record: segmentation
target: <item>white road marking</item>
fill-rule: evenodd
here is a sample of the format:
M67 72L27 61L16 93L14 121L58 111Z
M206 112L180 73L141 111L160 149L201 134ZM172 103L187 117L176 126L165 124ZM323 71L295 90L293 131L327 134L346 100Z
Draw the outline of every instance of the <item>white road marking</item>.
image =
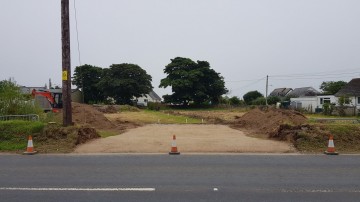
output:
M360 193L360 190L340 190L324 189L298 189L292 190L282 189L281 192L286 193L331 193L338 192L355 193Z
M129 191L146 192L155 191L155 188L40 188L22 187L0 187L0 190L4 190L25 191L109 191L107 192L116 191Z
M214 191L218 191L218 188L213 188Z

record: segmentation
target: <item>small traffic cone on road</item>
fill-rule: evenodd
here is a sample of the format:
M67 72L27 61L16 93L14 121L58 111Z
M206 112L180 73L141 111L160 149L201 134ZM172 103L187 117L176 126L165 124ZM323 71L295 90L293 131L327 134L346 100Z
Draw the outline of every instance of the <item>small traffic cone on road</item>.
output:
M37 153L37 151L35 151L33 145L32 137L33 136L29 135L27 147L27 149L24 153L23 151L23 154L31 155Z
M334 144L333 135L330 135L329 138L328 146L327 151L324 152L325 154L330 155L339 155L337 154L339 153L335 152L335 148Z
M169 153L171 155L179 155L180 153L179 151L178 153L176 142L176 137L177 136L173 135L173 138L171 150Z

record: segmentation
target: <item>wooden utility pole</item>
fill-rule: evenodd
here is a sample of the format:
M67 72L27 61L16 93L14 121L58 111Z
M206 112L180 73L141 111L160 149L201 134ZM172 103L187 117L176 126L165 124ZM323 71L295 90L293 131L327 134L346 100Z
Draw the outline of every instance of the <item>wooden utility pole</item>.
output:
M69 14L69 0L61 0L61 27L62 49L62 88L63 110L63 124L64 126L68 126L72 125L72 117L71 94L71 71L70 48L70 37Z

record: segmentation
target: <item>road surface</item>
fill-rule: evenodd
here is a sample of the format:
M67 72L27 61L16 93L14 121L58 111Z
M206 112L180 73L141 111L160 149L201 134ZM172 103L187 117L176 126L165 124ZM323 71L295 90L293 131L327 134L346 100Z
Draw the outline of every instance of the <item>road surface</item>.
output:
M0 159L0 201L134 201L266 201L358 201L360 197L360 156L354 155L327 156L323 155L253 155L249 154L219 155L188 155L182 154L178 156L144 154L140 155L109 154L87 155L42 155L26 156L1 154Z

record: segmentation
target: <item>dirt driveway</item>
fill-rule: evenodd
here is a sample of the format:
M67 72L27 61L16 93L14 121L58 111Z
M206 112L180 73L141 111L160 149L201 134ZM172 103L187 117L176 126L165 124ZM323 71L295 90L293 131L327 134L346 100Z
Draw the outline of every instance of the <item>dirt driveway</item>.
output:
M170 151L172 139L172 135L176 135L177 140L176 141L178 149L181 153L205 153L242 152L258 152L281 153L294 152L292 146L284 142L269 140L255 138L246 136L244 132L230 128L224 125L206 125L184 124L180 125L174 124L169 125L157 124L153 124L129 130L129 131L120 135L94 140L86 144L78 146L74 152L77 153L167 153Z

